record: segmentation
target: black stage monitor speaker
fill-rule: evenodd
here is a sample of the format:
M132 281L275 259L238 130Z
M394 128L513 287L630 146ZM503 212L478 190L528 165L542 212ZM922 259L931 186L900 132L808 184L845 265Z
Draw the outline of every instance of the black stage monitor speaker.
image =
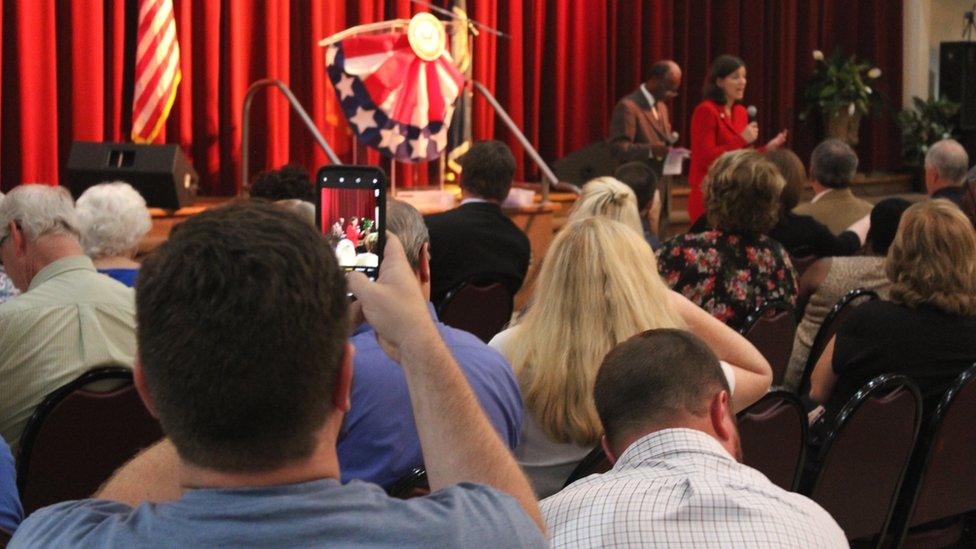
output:
M76 199L87 188L99 183L120 180L130 184L143 196L149 207L176 210L191 203L198 187L198 175L178 145L144 145L127 143L75 142L71 146L65 178L61 183L70 189Z
M560 181L566 181L580 187L593 178L601 176L612 175L619 164L613 154L612 146L604 140L592 143L564 157L553 164L552 168L554 173Z
M963 130L976 130L976 41L968 42L942 42L940 46L939 87L939 97L961 104L958 122L958 127Z

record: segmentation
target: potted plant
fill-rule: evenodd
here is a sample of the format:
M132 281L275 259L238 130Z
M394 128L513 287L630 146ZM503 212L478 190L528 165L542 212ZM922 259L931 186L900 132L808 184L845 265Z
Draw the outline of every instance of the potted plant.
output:
M862 116L869 114L881 103L880 94L872 87L881 76L881 70L853 55L847 57L838 49L830 57L826 57L820 50L814 50L815 69L805 92L806 109L800 115L801 120L806 120L813 111L818 111L823 117L825 130L828 136L840 139L853 146L859 142L858 133Z
M907 109L900 111L897 115L897 121L901 129L903 157L906 165L912 167L921 167L924 163L924 158L930 146L941 139L953 138L955 130L954 118L962 106L958 103L943 99L933 99L923 100L918 97L912 97L913 109Z

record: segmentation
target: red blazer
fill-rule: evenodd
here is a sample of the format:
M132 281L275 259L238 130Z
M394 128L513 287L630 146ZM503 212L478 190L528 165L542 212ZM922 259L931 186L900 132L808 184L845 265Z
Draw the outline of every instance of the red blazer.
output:
M718 157L727 152L750 146L740 135L749 123L747 111L744 106L737 104L733 106L731 118L726 115L724 107L710 100L703 100L694 110L691 122L690 140L691 144L691 161L689 175L690 194L688 202L688 213L693 224L704 211L704 202L701 188L701 184L709 168Z

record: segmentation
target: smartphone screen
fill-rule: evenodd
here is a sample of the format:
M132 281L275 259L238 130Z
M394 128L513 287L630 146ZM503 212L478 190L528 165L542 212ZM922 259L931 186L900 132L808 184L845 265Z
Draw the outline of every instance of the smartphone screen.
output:
M323 235L333 247L340 267L347 271L359 271L374 279L378 274L385 238L385 175L379 168L356 166L328 166L320 170L318 177L317 223Z

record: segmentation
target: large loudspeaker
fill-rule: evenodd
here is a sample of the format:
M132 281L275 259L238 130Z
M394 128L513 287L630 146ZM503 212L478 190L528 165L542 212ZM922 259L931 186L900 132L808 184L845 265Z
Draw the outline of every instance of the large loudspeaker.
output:
M127 143L76 142L72 143L65 175L62 184L70 189L76 199L87 188L99 183L118 180L128 182L143 196L149 207L176 210L191 203L198 187L198 175L178 145L143 145Z
M962 105L959 115L958 126L961 130L976 130L976 42L942 42L940 46L939 87L940 98L956 102Z

